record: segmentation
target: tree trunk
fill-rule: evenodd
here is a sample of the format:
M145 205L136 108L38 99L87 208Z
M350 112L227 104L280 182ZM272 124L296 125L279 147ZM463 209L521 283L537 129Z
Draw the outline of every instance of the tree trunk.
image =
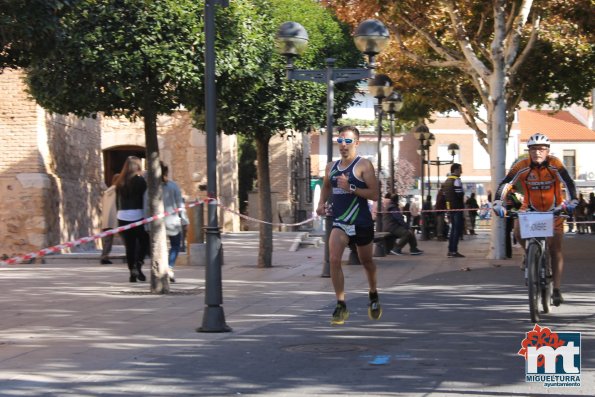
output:
M157 134L157 113L147 100L143 114L144 118L146 154L148 169L148 210L149 216L163 213L164 209L162 195L161 172ZM151 280L150 283L151 293L165 294L169 292L168 261L165 226L163 218L150 223Z
M270 223L261 223L259 227L259 250L257 267L262 268L267 268L272 267L272 254L273 250L272 227L272 208L269 162L269 143L270 137L259 137L256 139L257 145L257 166L260 218L262 220Z
M504 42L506 35L506 27L504 15L502 11L503 2L497 1L495 5L494 37L491 48L493 71L489 79L488 130L488 146L490 150L491 174L491 192L493 201L497 187L505 176L506 154L507 125L506 120L506 78L504 48ZM504 220L492 214L490 248L488 252L488 259L505 259Z

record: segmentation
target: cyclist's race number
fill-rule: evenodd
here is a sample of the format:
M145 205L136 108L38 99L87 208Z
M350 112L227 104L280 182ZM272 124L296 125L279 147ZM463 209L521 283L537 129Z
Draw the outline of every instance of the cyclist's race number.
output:
M554 217L552 212L521 212L519 215L519 222L521 235L522 239L536 237L549 237L553 236L553 223Z

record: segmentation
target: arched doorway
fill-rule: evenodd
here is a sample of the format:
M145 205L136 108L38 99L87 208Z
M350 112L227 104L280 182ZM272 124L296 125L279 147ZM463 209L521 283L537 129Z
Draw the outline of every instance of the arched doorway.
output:
M144 147L131 145L123 146L112 147L103 151L104 171L104 181L107 186L110 186L113 175L120 172L128 156L135 156L141 158L144 166L145 162L146 152Z

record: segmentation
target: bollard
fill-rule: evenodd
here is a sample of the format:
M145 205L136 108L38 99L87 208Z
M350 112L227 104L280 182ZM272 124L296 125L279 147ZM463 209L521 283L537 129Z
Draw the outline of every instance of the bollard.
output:
M201 202L189 210L189 217L190 223L188 227L188 245L188 264L191 265L206 266L206 254L204 224L204 203Z

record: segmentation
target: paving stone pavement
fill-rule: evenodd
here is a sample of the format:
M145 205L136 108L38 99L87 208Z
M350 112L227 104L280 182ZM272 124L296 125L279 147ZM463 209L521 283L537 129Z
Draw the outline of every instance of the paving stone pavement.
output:
M595 386L595 280L593 247L595 236L569 234L565 242L566 264L564 288L566 303L543 317L541 324L556 332L581 332L581 387L563 388L525 382L525 359L517 354L526 332L531 331L525 287L518 265L522 253L517 246L512 260L487 260L488 233L466 237L459 246L466 259L446 259L447 242L423 241L418 245L426 252L420 256L390 256L377 258L380 296L385 311L379 322L367 319L367 284L361 266L345 265L347 301L351 316L344 326L332 327L329 319L335 303L329 278L321 278L323 247L301 248L293 253L281 245L274 251L272 269L256 268L258 243L256 233L224 234L223 299L225 320L233 332L219 333L195 332L201 326L204 310L204 266L179 266L176 270L177 281L168 296L149 294L149 283L128 283L126 266L70 261L0 267L2 314L0 322L0 396L214 396L250 395L275 396L480 396L594 395Z

